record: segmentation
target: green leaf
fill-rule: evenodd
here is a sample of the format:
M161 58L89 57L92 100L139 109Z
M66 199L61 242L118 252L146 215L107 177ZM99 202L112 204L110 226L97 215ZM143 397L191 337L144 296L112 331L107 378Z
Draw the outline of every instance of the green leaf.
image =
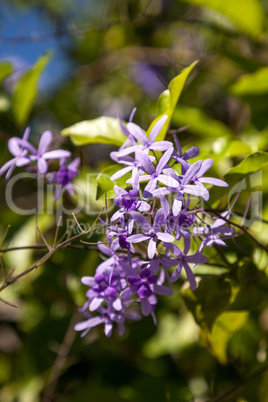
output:
M268 93L268 67L263 67L254 72L250 74L246 74L239 78L230 88L233 95L237 96L256 95L260 95Z
M224 124L220 121L209 118L206 114L199 109L191 107L185 106L180 106L174 111L173 121L176 126L183 126L190 125L190 129L194 134L206 137L216 138L224 136L233 136L233 132Z
M12 73L13 69L11 64L8 62L2 62L4 63L0 63L0 82L1 84L3 80Z
M113 190L114 185L118 185L119 187L124 188L126 187L126 181L131 177L130 173L125 175L124 177L120 178L117 180L111 181L110 177L115 173L123 167L117 164L114 164L104 169L97 177L97 190L96 199L99 200L105 199L105 192L107 195L107 199L111 199L115 197L115 194Z
M227 356L227 351L228 343L234 333L243 327L246 322L248 318L248 311L234 312L230 312L228 311L219 316L214 323L210 336L209 342L211 346L213 352L221 363L225 365L228 361Z
M213 323L217 316L227 309L230 301L231 293L231 286L229 282L227 282L221 278L215 277L206 277L208 278L203 278L195 292L195 295L198 301L201 306L202 310L207 325L210 330Z
M227 178L232 175L242 175L244 176L248 174L254 173L264 168L268 163L268 152L259 151L254 153L247 156L241 163L234 167L228 170L228 171L225 176Z
M174 111L182 91L186 81L190 73L197 63L199 61L195 61L189 66L182 70L180 74L173 79L171 81L168 87L168 90L165 90L160 96L157 102L157 112L158 116L151 124L148 130L147 134L149 134L155 124L163 115L167 114L168 118L164 125L163 125L162 129L157 137L158 142L162 140L166 137L167 130L171 121Z
M259 0L192 0L182 0L188 3L198 6L206 7L214 10L224 15L230 19L240 31L248 34L254 36L260 35L263 29L264 23L264 13Z
M28 119L34 103L37 93L37 88L40 77L43 70L48 63L51 58L51 53L47 53L47 54L38 59L35 65L26 72L17 84L13 97L13 113L17 123L21 126L25 124Z
M61 134L65 136L70 136L70 137L74 144L79 146L92 143L97 143L113 145L121 146L125 142L126 138L122 132L119 122L117 118L103 116L92 120L82 121L62 130Z

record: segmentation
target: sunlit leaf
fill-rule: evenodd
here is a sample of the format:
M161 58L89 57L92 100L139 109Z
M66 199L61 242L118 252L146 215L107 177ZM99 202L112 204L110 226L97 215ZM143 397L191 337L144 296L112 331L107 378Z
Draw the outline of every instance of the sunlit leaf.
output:
M236 174L242 175L246 175L252 173L254 173L264 168L268 163L268 152L258 151L246 157L241 163L234 167L230 169L229 169L225 176L227 177Z
M11 74L13 70L12 65L8 62L4 62L0 63L0 83L7 77Z
M227 355L227 351L228 343L233 334L238 330L243 327L247 320L248 316L248 311L243 311L239 312L227 311L218 317L214 323L210 337L209 341L213 352L222 364L226 364L228 360Z
M173 122L175 126L179 127L188 125L190 126L189 130L195 134L205 137L212 137L232 136L233 132L223 123L217 120L215 120L207 116L204 112L199 109L182 105L175 109L173 118Z
M119 122L118 118L108 117L100 117L95 119L80 122L62 130L61 134L65 136L70 136L70 137L74 144L79 146L92 143L98 143L105 144L121 146L126 139L126 138L122 132Z
M241 77L232 85L231 90L232 94L236 96L255 95L260 95L268 93L268 67L264 67L251 74L246 74Z
M165 137L174 112L176 106L184 86L187 79L190 73L197 63L199 61L194 61L191 65L187 67L177 76L171 81L168 87L168 90L165 90L160 96L157 102L157 112L158 116L151 124L147 132L150 133L154 125L163 115L167 114L168 118L157 137L157 141L163 140Z
M48 63L51 58L51 53L48 53L40 58L39 58L35 65L26 72L22 77L17 84L13 97L13 112L16 122L20 125L24 125L27 121L29 117L31 111L37 94L38 84L41 74L43 70Z
M230 19L240 31L248 34L254 36L258 36L262 31L264 23L264 13L259 0L235 0L237 1L229 0L182 0L188 3L198 6L205 7L212 9L224 15Z
M131 177L130 173L117 180L115 180L111 181L110 177L115 173L123 167L121 165L116 164L108 167L103 170L97 177L97 192L96 199L99 200L105 199L105 192L107 195L107 199L115 198L115 194L113 190L114 185L118 185L119 187L124 188L126 187L126 181Z

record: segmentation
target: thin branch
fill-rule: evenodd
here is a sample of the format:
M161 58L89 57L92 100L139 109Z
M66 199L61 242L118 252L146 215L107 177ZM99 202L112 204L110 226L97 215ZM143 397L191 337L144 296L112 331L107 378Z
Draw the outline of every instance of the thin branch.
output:
M77 315L75 312L72 317L68 327L62 343L60 346L59 350L51 371L46 388L45 388L43 397L41 402L52 402L53 398L59 379L64 368L70 349L75 338L75 332L73 328L77 320Z
M57 224L55 235L54 239L53 248L55 247L57 242L59 230L62 219L62 216L60 216Z
M90 232L94 227L99 219L99 218L102 213L104 208L102 208L102 209L98 216L92 225L87 231L83 231L83 233L80 233L74 236L69 238L62 242L57 244L54 248L50 249L43 257L27 269L26 270L4 282L0 288L0 292L1 291L22 277L36 269L41 265L44 263L58 250L69 245L72 241L77 240L86 235L90 233Z
M40 230L38 226L36 226L37 229L42 239L48 250L52 249L51 248L47 242L45 238Z

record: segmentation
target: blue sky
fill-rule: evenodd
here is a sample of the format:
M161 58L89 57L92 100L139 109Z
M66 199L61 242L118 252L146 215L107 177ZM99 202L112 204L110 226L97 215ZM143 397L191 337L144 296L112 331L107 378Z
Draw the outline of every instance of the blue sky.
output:
M42 7L20 8L14 8L12 4L0 1L0 56L1 60L5 60L10 59L22 65L29 66L33 65L39 57L48 51L52 51L53 57L43 74L40 83L40 89L48 91L52 89L69 76L72 69L71 62L63 50L70 45L70 38L66 35L59 37L50 36L39 40L34 39L34 35L49 35L55 33L55 27L42 11ZM24 37L29 37L29 40L23 40ZM10 40L6 38L15 38Z

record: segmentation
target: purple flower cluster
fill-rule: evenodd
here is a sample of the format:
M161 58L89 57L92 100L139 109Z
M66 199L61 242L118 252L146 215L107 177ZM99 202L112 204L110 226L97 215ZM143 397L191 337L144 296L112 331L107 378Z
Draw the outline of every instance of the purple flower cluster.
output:
M22 138L16 137L10 138L8 142L8 148L10 152L14 157L3 165L0 169L0 176L6 172L6 179L10 178L15 168L29 165L37 163L33 170L38 174L48 177L49 182L57 183L57 185L54 197L55 202L59 197L62 189L64 186L71 195L73 192L71 181L78 173L78 168L80 161L78 157L68 165L66 165L66 159L72 155L70 151L61 149L49 150L53 140L53 136L51 131L47 130L41 136L38 148L35 148L28 140L30 133L30 128L28 127L25 131ZM59 160L59 171L48 173L49 160Z
M76 324L75 329L85 335L91 328L104 323L106 336L110 336L114 325L117 325L119 335L124 335L126 319L135 320L151 314L156 323L155 312L158 296L169 296L173 293L172 284L180 278L183 268L193 291L197 285L191 266L208 261L203 254L205 246L210 247L214 244L225 246L224 239L233 235L233 228L227 225L225 220L220 218L215 219L207 215L208 223L196 213L200 199L209 200L209 190L204 184L219 186L229 186L225 181L203 176L213 163L213 159L199 160L192 164L188 160L199 155L198 147L192 147L183 154L178 139L174 138L175 148L171 141L157 141L157 137L167 118L163 115L153 127L149 136L136 124L129 122L126 126L121 122L122 131L127 137L125 142L118 151L111 153L111 158L123 167L112 176L110 180L116 180L131 171L131 178L126 181L127 190L114 186L116 211L112 216L106 232L107 245L100 242L98 247L105 260L97 267L95 275L82 278L82 283L88 286L87 299L81 311L86 320ZM228 210L223 217L228 215Z

